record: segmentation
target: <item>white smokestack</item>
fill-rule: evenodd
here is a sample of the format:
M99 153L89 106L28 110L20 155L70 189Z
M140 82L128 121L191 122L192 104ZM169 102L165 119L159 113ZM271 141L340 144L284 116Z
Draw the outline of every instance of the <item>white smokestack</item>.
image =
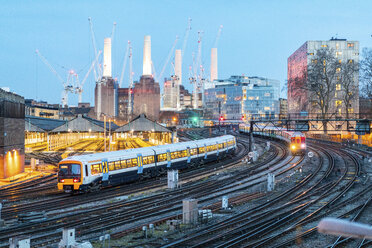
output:
M149 35L144 37L144 42L143 59L143 75L152 75L152 68L151 63L152 65L151 58L151 35L150 37Z
M179 79L178 84L181 85L182 83L182 54L180 49L177 49L175 52L175 74Z
M218 79L218 67L217 52L217 48L212 48L211 51L211 58L210 79L211 82L217 79Z
M104 41L104 52L103 69L103 77L112 77L112 73L111 58L111 38L105 38Z

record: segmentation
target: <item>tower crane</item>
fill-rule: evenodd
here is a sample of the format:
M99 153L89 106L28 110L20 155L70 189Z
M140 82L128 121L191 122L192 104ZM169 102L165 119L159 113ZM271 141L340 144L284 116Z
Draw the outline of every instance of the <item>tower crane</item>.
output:
M220 25L216 38L214 43L213 48L217 48L219 39L221 35L223 27L223 25Z
M191 29L191 23L192 19L190 17L188 20L188 26L186 30L185 36L183 42L181 53L182 57L181 55L182 59L184 56L184 51L185 51L188 39L189 33Z
M95 36L93 28L92 18L90 17L88 17L88 19L90 27L90 31L91 33L93 46L95 54L95 57L97 57L98 51L97 53L97 48L96 43ZM94 68L93 68L95 80L97 82L102 76L102 71L100 66L98 62ZM96 69L97 67L97 71Z
M96 63L98 63L99 56L101 55L102 51L99 51L96 57L93 61L88 71L85 75L85 76L81 82L78 79L78 75L77 78L77 86L75 88L75 93L79 95L78 100L79 98L78 102L81 103L82 101L82 95L84 83L85 83L90 73L94 67Z
M76 81L76 73L72 70L68 71L67 80L63 80L61 76L60 75L48 61L40 52L39 50L35 50L36 53L42 61L56 76L62 84L64 89L63 88L62 94L62 98L61 103L62 101L62 106L67 106L68 104L68 94L69 92L73 92L74 86L74 81Z
M128 41L126 51L124 58L123 65L122 69L119 83L121 89L122 86L125 72L126 66L128 59L129 50L130 44L132 42Z
M193 53L193 76L189 78L190 82L190 83L194 85L194 97L193 95L194 100L193 105L194 109L198 109L198 98L197 100L198 93L198 89L203 86L201 85L204 83L203 74L204 69L203 68L201 60L202 39L203 35L203 31L199 31L198 34L198 50L196 59L195 61L195 56Z
M159 83L162 78L166 68L173 53L179 38L177 35L176 38L171 48L167 57L160 73L158 78L157 79L157 80Z
M132 101L133 91L133 78L132 61L132 47L130 42L129 45L129 80L128 97L128 122L130 121L133 111L133 105Z

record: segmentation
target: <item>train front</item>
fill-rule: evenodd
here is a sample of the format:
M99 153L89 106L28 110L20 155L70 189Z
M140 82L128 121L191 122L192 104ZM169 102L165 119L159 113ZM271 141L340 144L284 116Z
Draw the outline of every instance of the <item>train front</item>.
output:
M306 138L304 134L300 133L294 133L291 138L291 142L290 145L291 151L293 155L300 154L305 154L306 150Z
M81 186L83 181L82 174L82 165L80 162L76 161L62 161L59 163L58 178L58 190L63 190L67 193L72 193L78 191L79 191L80 187Z

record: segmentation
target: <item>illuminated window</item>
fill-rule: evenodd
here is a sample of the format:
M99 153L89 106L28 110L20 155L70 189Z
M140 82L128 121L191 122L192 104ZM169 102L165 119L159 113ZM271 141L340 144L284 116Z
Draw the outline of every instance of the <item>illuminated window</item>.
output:
M316 61L318 60L314 59L313 58L312 63L316 64L318 62Z
M249 98L248 96L248 100L254 100L254 97L250 96Z
M348 43L347 46L349 48L354 48L354 43Z
M335 96L337 99L337 92L335 92Z
M342 53L343 52L339 51L337 52L336 53L336 57L337 57L342 55Z
M348 109L349 113L353 113L354 112L353 108L350 108Z
M337 107L342 105L342 101L340 100L336 100L335 103Z
M329 47L325 44L324 44L320 46L324 48L327 47Z
M264 107L265 112L266 111L269 111L270 109L270 107Z
M338 63L340 63L340 65L342 61L340 60L342 59L338 60Z
M338 109L338 112L340 116L342 113L341 109Z
M341 68L336 68L336 71L339 72L341 71Z
M336 84L336 90L341 90L341 84Z
M308 53L308 55L314 55L314 53Z
M257 95L256 100L259 100L259 96L258 97Z
M340 76L337 76L337 81L340 81Z
M350 59L349 58L348 63L353 63L353 61L354 60Z

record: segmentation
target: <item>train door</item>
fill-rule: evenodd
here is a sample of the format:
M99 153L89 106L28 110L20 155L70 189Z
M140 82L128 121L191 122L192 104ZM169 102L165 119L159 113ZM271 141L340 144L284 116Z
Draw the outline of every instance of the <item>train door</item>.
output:
M141 174L143 173L143 163L142 154L137 154L137 164L138 172L136 173Z
M191 162L191 158L190 147L187 147L187 154L188 160L187 158L187 163L190 163Z
M102 159L101 166L102 164L102 181L108 181L109 177L108 162L108 160L106 159Z
M171 154L169 148L167 151L167 168L170 168L171 166Z

